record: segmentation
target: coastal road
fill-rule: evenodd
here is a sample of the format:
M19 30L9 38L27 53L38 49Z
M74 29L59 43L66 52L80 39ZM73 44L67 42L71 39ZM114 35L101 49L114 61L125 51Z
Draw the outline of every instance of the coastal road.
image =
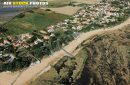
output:
M31 67L30 67L24 71L23 70L22 74L16 79L17 76L18 74L19 76L19 72L13 73L4 72L0 73L0 85L11 85L11 84L15 79L17 80L12 84L15 85L27 85L25 84L39 74L40 71L46 69L49 65L50 67L51 63L58 61L59 59L66 55L67 55L66 52L61 49L61 50L58 51L54 53L50 56L47 58L42 59L40 64L37 64ZM70 53L72 53L72 55L77 46L81 44L84 40L88 39L93 36L99 34L101 34L115 31L123 29L124 27L130 24L130 18L128 19L124 22L116 26L109 28L104 28L88 32L80 34L75 40L71 41L68 45L63 48Z

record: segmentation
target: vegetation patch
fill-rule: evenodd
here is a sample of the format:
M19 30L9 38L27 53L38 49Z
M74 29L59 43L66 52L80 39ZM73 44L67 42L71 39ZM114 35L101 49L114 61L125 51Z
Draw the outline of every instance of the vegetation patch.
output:
M130 58L130 38L128 37L130 32L130 26L126 27L121 30L117 30L116 32L105 33L100 35L96 35L88 39L81 44L81 48L82 48L75 57L71 58L69 57L65 57L63 58L54 65L49 71L44 73L36 79L37 80L32 81L30 85L53 85L51 84L60 85L85 85L83 84L90 85L94 84L103 85L114 85L112 84L119 85L127 85L130 83L129 80L129 74L130 68L129 70ZM47 75L49 75L49 79L48 77ZM52 73L52 77L51 75Z
M5 33L8 35L8 34L12 34L16 35L20 34L33 32L33 30L45 30L46 27L50 25L55 24L69 17L66 15L60 14L50 11L49 12L38 9L35 9L33 13L27 12L19 14L13 19L4 26L7 30L8 29L9 30Z
M84 65L83 62L85 62L85 60L86 52L83 50L81 51L74 57L73 58L71 57L66 56L59 61L54 65L52 67L48 72L46 72L39 77L35 80L30 83L30 85L50 85L54 84L59 85L70 85L73 81L74 83L74 79L76 79L79 74L81 70ZM78 62L79 60L80 62L80 63Z
M53 1L49 1L49 7L60 7L68 5L73 1L71 0L61 0L63 1L59 0L51 0Z

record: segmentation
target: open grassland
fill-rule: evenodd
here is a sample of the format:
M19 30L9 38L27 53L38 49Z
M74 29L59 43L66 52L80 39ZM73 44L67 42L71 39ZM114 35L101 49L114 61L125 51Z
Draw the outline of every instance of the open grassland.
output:
M8 30L6 34L18 34L16 35L24 33L31 32L34 30L39 30L44 29L48 26L53 24L57 24L56 23L61 21L67 18L68 18L68 16L63 14L56 13L51 11L45 11L38 9L36 11L35 9L33 13L27 12L23 13L24 15L24 16L19 18L17 17L16 17L9 22L5 25L5 28L9 29Z

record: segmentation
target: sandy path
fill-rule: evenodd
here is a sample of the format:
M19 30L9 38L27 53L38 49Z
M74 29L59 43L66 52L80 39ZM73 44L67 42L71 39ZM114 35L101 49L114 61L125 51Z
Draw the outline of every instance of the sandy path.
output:
M59 51L58 51L53 54L49 57L45 59L43 59L41 63L36 65L29 68L25 71L24 71L20 77L18 78L14 84L15 85L22 85L36 76L40 71L48 66L53 62L60 58L61 58L65 55L67 54L62 50L61 50ZM101 29L96 30L85 33L80 34L79 37L71 42L66 46L63 48L65 49L71 53L73 53L73 52L78 45L85 40L88 39L93 36L97 34L101 34L103 33L115 31L119 29L122 29L125 25L126 27L129 23L130 25L130 17L129 19L125 21L125 22L121 24L111 28ZM11 83L14 79L16 76L15 74L8 74L5 72L1 73L0 74L0 85L11 85Z
M64 7L52 8L40 8L43 9L50 9L55 12L58 13L69 15L72 15L76 13L81 7L74 7L70 6L66 6Z

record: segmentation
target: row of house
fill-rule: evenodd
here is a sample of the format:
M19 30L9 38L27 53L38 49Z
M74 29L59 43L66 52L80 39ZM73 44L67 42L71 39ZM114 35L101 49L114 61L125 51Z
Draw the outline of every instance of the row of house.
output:
M53 37L56 35L53 32L57 29L64 29L64 31L68 31L66 30L71 29L75 31L79 31L84 29L86 27L92 24L93 23L99 25L107 25L107 23L113 22L117 21L117 18L121 16L125 16L124 9L129 9L130 7L128 2L128 6L126 6L122 9L121 10L118 6L116 7L111 5L113 4L109 3L105 3L101 2L101 3L96 4L84 7L85 8L82 8L75 14L70 18L68 19L66 19L62 22L57 23L56 25L52 25L48 27L47 28L47 32L50 33L50 36L44 35L43 36L44 39L50 39L48 38ZM19 37L19 39L15 39L17 38L13 36L8 36L6 41L5 39L2 44L1 42L0 45L0 46L4 46L3 45L12 43L14 46L15 47L21 46L28 47L26 43L26 40L30 39L32 36L33 35L26 33L28 34L21 34ZM37 39L39 40L35 42L35 43L42 40ZM127 3L125 0L124 3Z
M45 35L43 35L44 40L45 39L50 39L48 38L53 37L56 35L53 32L57 29L64 29L64 31L68 31L66 30L71 29L75 31L79 31L84 29L84 27L86 27L92 24L93 23L100 25L107 25L107 23L113 22L117 21L117 18L121 16L124 16L125 15L124 10L125 8L126 9L130 8L129 3L127 7L124 7L124 9L121 9L118 7L112 6L112 4L110 3L105 3L101 2L101 3L88 6L81 9L75 14L70 18L68 19L66 19L62 22L60 22L55 25L50 25L52 26L47 27L47 32L51 34L49 36ZM32 36L32 35L28 33L26 34L22 34L18 37L19 39L15 38L17 37L11 36L7 36L7 39L3 40L3 41L1 44L0 42L0 46L2 46L6 44L10 44L10 43L14 45L14 47L25 46L23 47L28 47L26 43L26 40L30 39ZM38 39L38 41L42 41L40 40ZM126 3L125 0L124 3Z
M52 25L48 27L48 32L52 33L56 30L54 29L62 28L67 30L67 29L71 24L71 28L68 29L76 30L80 31L81 30L85 27L91 25L93 23L97 24L98 25L107 25L109 23L115 22L119 20L117 19L121 16L125 16L124 10L127 9L129 9L130 8L129 3L127 7L125 5L123 9L119 8L118 6L116 7L117 6L112 6L112 4L110 3L102 3L104 2L97 4L96 5L92 5L85 7L80 10L73 16L72 17L72 18L64 20L65 21L55 24L57 25ZM126 3L125 0L124 3Z

